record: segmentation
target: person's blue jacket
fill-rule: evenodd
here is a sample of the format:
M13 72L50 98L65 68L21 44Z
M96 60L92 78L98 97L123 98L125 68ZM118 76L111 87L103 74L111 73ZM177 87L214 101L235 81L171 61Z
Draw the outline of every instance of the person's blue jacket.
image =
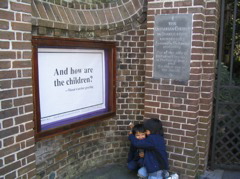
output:
M140 140L136 139L134 135L130 134L132 135L129 135L129 139L134 147L141 148L145 149L144 159L144 163L143 164L149 174L155 172L159 170L167 170L169 169L168 164L168 155L166 151L165 141L164 140L163 136L162 136L158 134L150 134L147 138Z

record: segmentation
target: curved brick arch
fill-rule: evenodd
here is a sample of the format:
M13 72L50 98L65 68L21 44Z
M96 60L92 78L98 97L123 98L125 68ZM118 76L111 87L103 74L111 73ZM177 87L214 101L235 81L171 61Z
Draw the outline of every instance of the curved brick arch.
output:
M44 0L44 2L50 3L63 6L66 7L78 9L99 9L112 7L116 7L122 4L132 1L133 0L110 0L106 2L105 0L94 0L90 2L90 0L56 0Z
M38 29L37 34L50 34L54 31L56 36L59 33L60 36L62 29L68 32L69 36L74 36L80 33L80 37L102 36L111 35L132 29L135 24L140 24L145 21L146 17L145 6L147 1L143 0L132 0L118 1L118 3L100 4L93 4L87 5L76 2L69 4L70 3L63 4L59 4L38 0L34 0L32 4L32 23L35 30Z

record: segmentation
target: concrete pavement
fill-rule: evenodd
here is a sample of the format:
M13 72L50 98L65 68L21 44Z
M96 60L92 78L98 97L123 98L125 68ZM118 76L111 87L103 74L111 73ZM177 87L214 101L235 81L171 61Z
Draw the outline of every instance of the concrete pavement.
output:
M79 174L80 175L73 178L74 179L138 179L137 174L136 172L132 172L127 169L127 166L120 165L114 164L110 164L112 165L107 165L103 167L99 168L96 169L90 172Z
M73 178L71 179L138 179L137 174L137 172L129 171L127 168L127 166L116 164L110 164L108 165L107 165L89 172L78 174L80 175L76 176ZM216 170L212 171L207 171L202 175L197 179L240 179L240 171L233 171ZM181 179L181 175L180 178Z

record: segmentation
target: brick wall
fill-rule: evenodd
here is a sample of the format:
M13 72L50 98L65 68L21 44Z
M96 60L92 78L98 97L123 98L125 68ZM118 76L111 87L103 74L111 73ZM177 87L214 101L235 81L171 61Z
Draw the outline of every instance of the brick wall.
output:
M199 168L202 172L206 169L208 160L210 136L211 134L211 125L213 102L212 103L213 96L214 84L213 82L215 78L215 67L217 50L218 36L218 28L219 22L218 24L220 14L219 13L220 8L218 2L210 1L205 1L205 14L204 35L203 58L202 67L203 69L201 77L201 99L199 105L199 112L198 135L199 157Z
M77 2L71 3L54 3L51 1L42 1L38 0L33 2L33 35L53 36L57 37L86 38L97 40L104 40L116 42L117 48L117 106L116 117L84 127L67 134L56 136L56 137L41 141L36 143L36 173L38 178L53 177L67 178L93 169L106 164L117 163L126 164L127 155L129 147L129 142L127 138L129 129L128 124L132 121L137 123L143 120L144 106L144 95L146 36L146 6L145 2L141 0L127 1L119 1L119 3L99 4L92 4L89 6L83 5ZM59 13L58 16L53 16L51 12ZM99 14L96 17L95 13Z
M31 0L21 0L17 1L13 0L1 0L0 5L0 175L4 178L30 178L35 175L35 145L33 135L33 123L32 84L31 77L32 73L31 64Z
M128 126L129 122L132 121L137 123L143 120L144 100L144 77L145 38L146 26L142 25L136 29L131 30L127 32L113 36L104 37L105 39L117 41L117 106L116 117L100 122L93 124L88 127L79 129L67 134L57 136L50 139L38 142L36 152L37 172L37 176L41 177L57 176L61 178L71 177L77 174L85 172L106 164L117 163L125 164L129 147L129 143L127 137L129 129Z
M179 173L182 178L193 178L205 169L207 164L211 117L217 33L218 13L218 5L216 0L168 0L162 1L154 0L148 1L148 8L145 0L122 0L100 3L80 3L80 1L48 0L0 0L0 88L0 175L6 178L30 178L35 175L39 178L67 178L109 163L125 163L129 144L127 139L128 125L130 121L138 123L145 118L153 117L162 118L168 150L171 170ZM35 35L115 41L117 45L117 111L116 117L61 135L35 143L33 136L33 110L32 99L31 34ZM172 13L188 13L193 14L193 23L192 46L190 68L190 79L186 85L173 80L166 79L152 80L153 64L153 31L155 14L170 14Z
M148 29L147 36L146 72L145 105L145 117L155 117L160 118L163 122L169 155L170 169L179 173L182 178L194 178L205 169L207 164L211 123L211 115L213 95L214 74L217 37L217 33L218 9L216 1L193 0L173 1L170 0L162 2L154 0L148 2L148 17L147 25ZM186 85L174 80L166 79L162 79L156 80L152 79L153 73L153 38L154 18L156 14L180 14L182 13L193 14L193 24L192 43L190 67L190 78Z

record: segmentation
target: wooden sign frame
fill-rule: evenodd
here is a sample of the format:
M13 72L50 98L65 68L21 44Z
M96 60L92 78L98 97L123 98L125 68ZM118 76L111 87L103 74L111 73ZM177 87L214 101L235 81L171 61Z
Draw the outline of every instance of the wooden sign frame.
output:
M50 37L34 36L32 40L33 82L34 108L34 113L35 133L36 141L73 130L114 116L116 112L116 46L114 42L96 41L92 41L75 39Z

